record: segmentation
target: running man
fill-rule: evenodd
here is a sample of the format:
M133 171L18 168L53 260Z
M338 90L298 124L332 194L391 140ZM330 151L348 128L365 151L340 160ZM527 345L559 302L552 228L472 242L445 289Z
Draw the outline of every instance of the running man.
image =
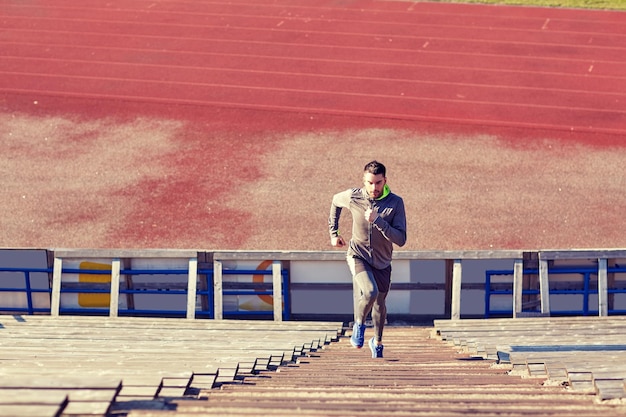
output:
M347 262L353 277L354 291L354 326L350 341L353 346L360 349L364 345L366 316L371 312L374 334L368 343L373 358L383 358L383 330L386 318L386 299L391 283L391 267L393 244L403 246L406 241L406 218L404 204L402 198L391 192L387 184L386 169L382 163L373 161L364 166L363 187L350 189L333 195L329 219L330 242L333 247L343 247L347 244L338 229L340 216L343 208L349 209L352 216L352 233L347 252Z

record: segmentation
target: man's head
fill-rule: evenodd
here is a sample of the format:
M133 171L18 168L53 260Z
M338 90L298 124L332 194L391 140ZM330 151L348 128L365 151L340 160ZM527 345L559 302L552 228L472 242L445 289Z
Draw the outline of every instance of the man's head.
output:
M365 165L363 179L365 188L370 198L375 199L382 196L386 182L386 167L381 163L374 160Z

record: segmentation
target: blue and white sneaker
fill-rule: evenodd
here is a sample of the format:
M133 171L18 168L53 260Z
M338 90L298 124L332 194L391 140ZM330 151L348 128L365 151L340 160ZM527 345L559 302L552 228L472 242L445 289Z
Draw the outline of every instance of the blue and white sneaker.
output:
M372 337L369 341L368 345L372 353L372 358L383 358L383 350L384 346L382 345L378 345L375 339L375 337Z
M366 325L355 322L353 327L353 331L350 339L350 343L355 347L359 349L364 345L364 337L365 333Z

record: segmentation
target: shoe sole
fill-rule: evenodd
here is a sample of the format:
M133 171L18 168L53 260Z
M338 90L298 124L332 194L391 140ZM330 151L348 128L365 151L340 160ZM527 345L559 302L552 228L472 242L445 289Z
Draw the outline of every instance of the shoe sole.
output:
M360 346L354 342L353 341L351 337L350 340L350 344L354 347L358 349L361 349L363 346L362 345Z

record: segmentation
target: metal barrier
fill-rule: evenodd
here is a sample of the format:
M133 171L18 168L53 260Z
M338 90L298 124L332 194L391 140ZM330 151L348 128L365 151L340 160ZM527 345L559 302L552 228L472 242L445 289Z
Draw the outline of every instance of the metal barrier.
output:
M165 313L181 315L191 319L201 315L219 320L233 315L268 314L237 311L224 311L224 296L254 294L263 297L272 295L273 319L279 321L290 318L290 271L296 264L300 269L304 264L332 262L338 274L345 274L345 251L272 251L218 251L206 252L191 250L58 249L45 251L47 268L4 268L4 272L23 274L24 288L0 288L0 292L15 292L22 291L26 294L27 302L22 299L23 308L16 308L12 300L5 306L0 305L0 310L57 315L71 312L61 306L61 294L72 290L61 276L70 272L85 272L84 268L68 268L78 262L104 265L105 272L94 267L89 273L110 275L110 283L98 288L98 283L90 285L95 294L109 292L109 309L105 304L99 313L114 316L121 314L164 314L163 310L147 311L130 306L120 311L120 296L130 297L151 290L122 284L125 278L143 274L160 274L187 275L186 283L180 282L180 288L168 288L171 295L186 295L186 308ZM590 290L598 293L598 316L609 315L610 296L626 291L619 288L608 288L607 274L622 270L608 266L613 262L626 259L626 249L594 249L590 250L523 251L519 250L477 251L396 251L393 260L408 266L405 273L411 274L413 262L417 264L423 261L441 261L444 315L453 319L461 319L461 296L463 288L468 289L468 284L476 285L482 290L483 283L462 283L464 264L472 271L474 261L506 260L514 265L512 270L506 269L507 273L513 275L513 288L496 289L513 295L513 318L522 313L522 297L531 293L523 289L524 273L535 267L539 280L538 300L541 304L541 315L550 315L550 284L548 266L563 260L591 260L597 263L597 270L589 268L587 282L593 274L597 274L597 289L581 289L582 293L588 301ZM228 274L272 275L272 284L255 282L248 288L222 280ZM48 288L32 288L31 276L35 272L46 273ZM41 292L49 294L50 308L42 310L33 301L33 296ZM490 282L485 300L487 317L491 314L490 303ZM261 261L259 267L253 270L241 264ZM306 282L298 281L298 292L306 288ZM590 313L587 304L575 312ZM196 308L199 294L203 303L200 309ZM233 265L240 265L241 270L228 270ZM85 293L86 289L75 288L74 292ZM404 282L408 289L413 289L413 283ZM169 265L173 268L159 269L159 265ZM163 288L155 288L156 293L163 294ZM318 276L309 276L314 284ZM146 265L154 265L155 269L141 267ZM622 310L610 309L614 315ZM132 264L136 269L126 267ZM482 313L482 305L477 310Z
M222 296L243 296L247 295L260 296L269 296L274 297L273 283L241 283L224 282ZM281 315L283 320L290 320L290 304L289 287L288 283L289 279L288 271L285 269L280 269L281 281L281 288L283 304L281 310ZM244 310L239 310L235 311L223 311L223 318L243 316L256 316L273 315L274 311ZM273 270L222 270L223 275L264 275L273 276Z
M550 315L580 315L587 316L591 314L599 314L599 310L591 310L589 306L589 301L590 295L599 295L598 284L597 278L599 273L599 269L592 267L559 267L550 269L548 271L550 275L568 275L573 274L582 276L582 288L559 288L559 284L552 284L548 291L548 295L582 295L582 305L580 309L574 310L561 310L551 309ZM502 310L491 309L491 297L499 295L509 295L513 296L514 292L513 287L514 270L488 270L485 274L485 310L484 317L488 318L495 315L513 315L513 309ZM511 283L499 283L494 286L491 278L495 276L511 276ZM606 267L606 273L626 273L626 267ZM626 294L626 288L607 288L607 294ZM540 295L541 291L538 289L522 289L522 295ZM524 269L522 275L533 275L538 276L540 272L538 269ZM624 310L607 308L607 314L624 314ZM592 276L596 277L595 285L593 285ZM511 288L500 288L504 286Z
M0 286L2 272L23 274L24 286L0 287L0 292L24 293L27 301L26 307L0 306L0 311L14 313L37 314L35 313L52 314L52 307L38 308L34 306L33 297L34 293L45 293L51 296L53 290L50 286L40 289L31 286L31 273L53 274L53 268L14 268L0 267ZM195 309L194 317L215 318L213 269L197 269L197 275L205 278L205 289L195 289L195 296L205 297L202 309ZM132 283L127 286L120 284L118 294L132 300L135 295L188 295L187 283L182 288L169 283L167 287L154 288L138 286ZM252 283L223 283L224 289L221 295L230 296L252 295L274 297L273 284ZM113 286L109 283L80 282L78 283L61 283L58 294L90 294L111 296ZM157 309L134 309L134 303L127 303L127 308L117 308L116 315L185 316L189 310ZM147 275L188 275L190 270L170 269L120 269L118 275L128 277ZM281 282L283 306L280 315L283 320L290 320L289 275L287 269L281 269ZM78 314L111 315L111 308L77 307L71 308L62 306L59 301L58 314ZM248 311L219 309L225 318L247 316L272 316L273 311ZM91 269L61 268L61 274L78 274L111 276L113 271L104 269ZM273 270L228 270L222 272L226 275L273 275Z
M179 288L169 283L167 288L157 288L153 289L148 287L138 288L129 280L130 285L123 286L121 282L117 293L127 298L127 308L120 308L118 303L117 315L124 315L184 316L188 310L158 309L134 309L134 295L157 295L161 296L188 295L187 286ZM111 296L112 286L110 282L101 284L90 282L86 283L62 283L60 291L61 294L99 294ZM148 275L177 276L188 275L189 270L165 269L120 269L119 275L130 278L135 276ZM109 306L105 308L84 307L74 308L63 307L60 303L59 308L59 314L111 314L110 301L108 301ZM62 274L99 275L111 276L111 270L63 268ZM209 317L211 312L206 312Z

